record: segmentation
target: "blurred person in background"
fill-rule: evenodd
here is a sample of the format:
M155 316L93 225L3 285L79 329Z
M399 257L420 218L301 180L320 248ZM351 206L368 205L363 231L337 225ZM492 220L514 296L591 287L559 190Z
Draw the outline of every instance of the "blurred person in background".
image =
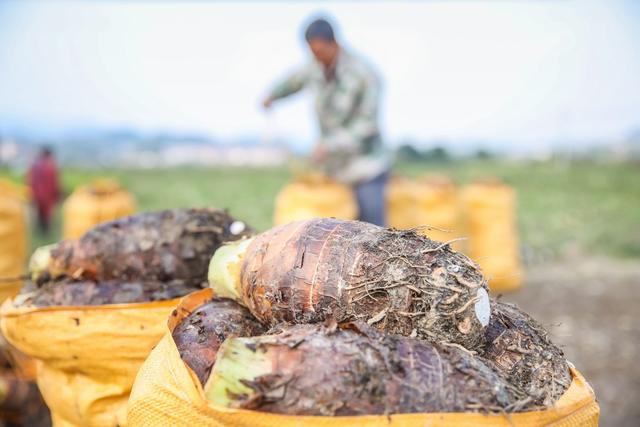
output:
M337 41L331 24L326 19L316 19L308 26L304 35L315 60L294 73L274 87L263 102L264 108L270 108L274 101L291 95L306 87L311 88L315 96L315 108L319 123L321 136L314 149L311 159L314 164L321 168L332 178L352 186L358 203L361 220L380 225L385 225L385 208L384 189L388 179L390 162L382 141L378 124L379 95L380 87L378 79L371 67L359 58L343 48Z
M28 171L28 181L32 196L38 215L38 225L40 230L44 235L49 233L53 209L60 196L58 177L58 169L51 149L47 147L43 147L38 156Z

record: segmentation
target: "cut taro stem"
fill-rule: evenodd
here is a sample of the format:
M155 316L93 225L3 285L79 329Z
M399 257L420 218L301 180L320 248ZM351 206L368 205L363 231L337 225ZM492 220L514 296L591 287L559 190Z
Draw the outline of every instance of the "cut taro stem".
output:
M246 400L247 396L252 396L256 391L244 384L253 382L258 378L273 371L271 359L272 355L262 346L256 346L256 340L244 338L228 338L219 349L216 362L205 387L205 394L208 399L215 404L231 408L238 407Z
M208 281L216 296L228 298L241 301L240 280L240 269L244 253L251 242L254 238L250 238L227 243L216 250L209 264Z
M58 244L51 244L49 245L43 246L36 249L32 255L29 261L29 270L31 274L31 280L37 281L45 272L49 271L51 263L51 253L55 248Z

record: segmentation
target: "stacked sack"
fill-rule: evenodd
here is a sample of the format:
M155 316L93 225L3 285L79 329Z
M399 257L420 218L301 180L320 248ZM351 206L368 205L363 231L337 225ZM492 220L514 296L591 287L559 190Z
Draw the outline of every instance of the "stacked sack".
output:
M0 278L6 279L21 276L26 265L27 249L27 219L26 190L15 184L5 179L0 179ZM16 294L19 290L21 284L20 280L10 281L3 280L0 284L0 302Z
M35 363L7 343L0 334L0 425L46 426L48 421L48 413L34 381L35 375ZM27 248L27 189L5 179L0 179L0 279L0 303L18 293L22 282L18 278L22 275L26 266Z
M118 183L111 179L95 179L91 184L77 188L65 201L63 207L63 235L65 239L77 238L98 224L131 215L136 211L136 205L133 196L122 188Z
M590 386L548 339L545 330L532 318L514 306L489 299L485 279L470 258L414 232L386 229L365 223L332 219L318 219L288 224L219 248L211 260L208 277L211 288L185 296L169 318L165 335L139 371L129 402L128 421L131 426L325 426L524 425L597 426L599 409Z
M523 279L519 247L516 214L516 195L514 189L497 179L475 181L464 188L460 198L465 220L465 228L469 237L466 253L480 265L484 273L489 279L491 290L497 293L513 291L521 287Z
M26 284L18 296L5 302L0 312L2 332L10 343L39 362L37 377L38 385L51 412L54 426L126 426L126 403L135 376L142 363L164 332L163 322L181 297L206 285L206 273L210 256L223 242L237 239L248 232L244 224L231 218L226 212L210 209L187 209L146 213L103 224L90 230L78 239L65 240L54 245L38 249L32 257L30 265L32 280Z
M418 228L419 232L434 240L445 242L461 237L461 221L457 189L454 183L447 177L435 175L414 179L395 175L390 181L386 192L388 222L389 226L400 229ZM456 241L451 244L456 249L460 250L462 246L460 241Z
M523 279L519 248L516 212L516 195L514 189L497 179L473 181L459 191L451 180L442 176L435 176L413 179L397 176L390 181L387 194L388 221L390 226L401 229L415 229L433 239L450 243L453 248L464 252L481 266L483 272L489 280L489 286L492 292L499 293L514 291L521 287Z
M323 217L333 217L343 219L356 219L358 215L358 209L356 200L350 188L321 174L308 173L298 176L293 182L286 185L278 194L275 201L274 224L280 225L295 221Z

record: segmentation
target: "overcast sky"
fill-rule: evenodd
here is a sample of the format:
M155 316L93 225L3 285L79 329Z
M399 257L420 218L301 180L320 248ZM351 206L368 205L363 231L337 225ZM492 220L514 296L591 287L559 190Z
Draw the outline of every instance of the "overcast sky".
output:
M316 130L309 93L279 104L269 119L259 107L259 101L273 82L309 59L300 35L304 23L313 13L326 12L336 20L343 43L375 64L384 81L382 125L389 140L414 139L483 140L532 146L547 146L559 140L617 140L640 126L640 1L592 1L588 0L379 2L365 4L360 2L152 2L148 1L18 2L0 0L0 132L27 125L56 130L70 126L131 126L145 130L168 129L205 132L213 136L271 135L290 138L302 145L312 144Z

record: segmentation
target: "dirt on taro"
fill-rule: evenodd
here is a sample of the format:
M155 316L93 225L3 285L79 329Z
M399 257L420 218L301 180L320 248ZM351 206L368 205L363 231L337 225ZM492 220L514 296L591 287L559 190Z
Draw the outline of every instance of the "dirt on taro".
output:
M638 356L640 348L640 264L634 260L618 260L575 253L567 256L556 262L529 267L524 288L518 292L504 296L502 300L516 303L535 318L549 330L552 341L563 349L567 358L583 373L595 390L601 409L600 426L637 427L640 416L640 364Z

